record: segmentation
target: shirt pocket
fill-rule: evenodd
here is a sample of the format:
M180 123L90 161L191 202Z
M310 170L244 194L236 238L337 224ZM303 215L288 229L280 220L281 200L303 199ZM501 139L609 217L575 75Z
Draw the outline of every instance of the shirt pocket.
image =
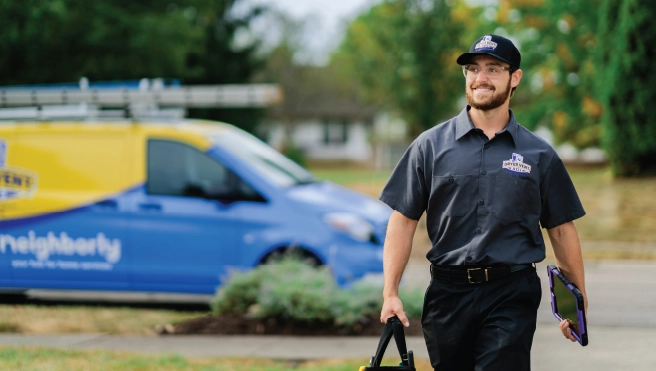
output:
M532 184L529 178L514 176L497 176L495 179L494 188L491 211L497 219L516 222L524 219L527 205L531 202L530 197L535 197L531 194Z
M452 175L450 176L434 176L432 180L432 188L429 208L433 208L446 215L453 216L464 216L472 210L474 205L474 195L476 192L476 176L470 175Z

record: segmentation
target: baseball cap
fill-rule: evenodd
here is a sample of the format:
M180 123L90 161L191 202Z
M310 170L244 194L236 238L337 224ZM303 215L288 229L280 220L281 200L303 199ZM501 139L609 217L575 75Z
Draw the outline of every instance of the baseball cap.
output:
M471 63L472 58L478 55L485 54L489 55L507 63L516 68L520 68L521 56L518 50L510 40L501 36L489 34L478 39L471 47L468 53L464 53L458 57L457 62L458 64L463 65Z

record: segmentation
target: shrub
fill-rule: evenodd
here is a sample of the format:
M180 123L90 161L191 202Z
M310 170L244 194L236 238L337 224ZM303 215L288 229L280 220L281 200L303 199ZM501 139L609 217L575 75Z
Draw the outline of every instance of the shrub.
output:
M281 152L288 158L295 162L299 165L303 167L307 167L306 157L304 152L301 148L297 146L292 142L290 140L283 148Z
M225 284L221 287L212 303L213 312L217 315L230 314L247 315L259 318L271 318L287 320L296 320L319 319L333 322L336 326L349 326L362 319L379 315L382 304L382 285L366 281L354 282L349 289L339 289L327 266L312 267L293 258L285 258L276 264L259 266L247 272L233 272ZM423 304L423 294L422 290L405 288L400 292L407 315L411 317L420 317Z

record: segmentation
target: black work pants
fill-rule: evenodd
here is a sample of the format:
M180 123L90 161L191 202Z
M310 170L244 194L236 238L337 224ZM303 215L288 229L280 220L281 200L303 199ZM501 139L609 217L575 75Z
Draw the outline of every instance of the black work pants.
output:
M431 363L435 371L530 371L530 353L536 325L537 313L541 298L541 284L534 267L512 273L508 276L493 281L477 284L444 282L433 279L426 292L422 318L422 325Z

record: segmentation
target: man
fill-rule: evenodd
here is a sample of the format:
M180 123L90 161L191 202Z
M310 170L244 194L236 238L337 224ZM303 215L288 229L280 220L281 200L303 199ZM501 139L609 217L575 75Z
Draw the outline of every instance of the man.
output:
M545 259L545 246L539 226L547 229L558 267L585 294L583 265L579 240L573 221L585 213L564 165L551 146L517 123L509 106L510 99L522 78L520 53L510 40L496 35L485 35L456 60L463 68L468 106L456 117L424 132L413 142L397 165L379 198L394 210L389 222L384 251L384 302L381 313L382 322L395 315L408 327L408 321L398 294L399 282L408 261L418 220L425 211L428 231L433 246L426 256L431 263L431 282L426 292L421 324L434 370L514 370L530 370L530 353L541 295L540 281L533 264ZM575 341L565 321L559 327L566 338Z

